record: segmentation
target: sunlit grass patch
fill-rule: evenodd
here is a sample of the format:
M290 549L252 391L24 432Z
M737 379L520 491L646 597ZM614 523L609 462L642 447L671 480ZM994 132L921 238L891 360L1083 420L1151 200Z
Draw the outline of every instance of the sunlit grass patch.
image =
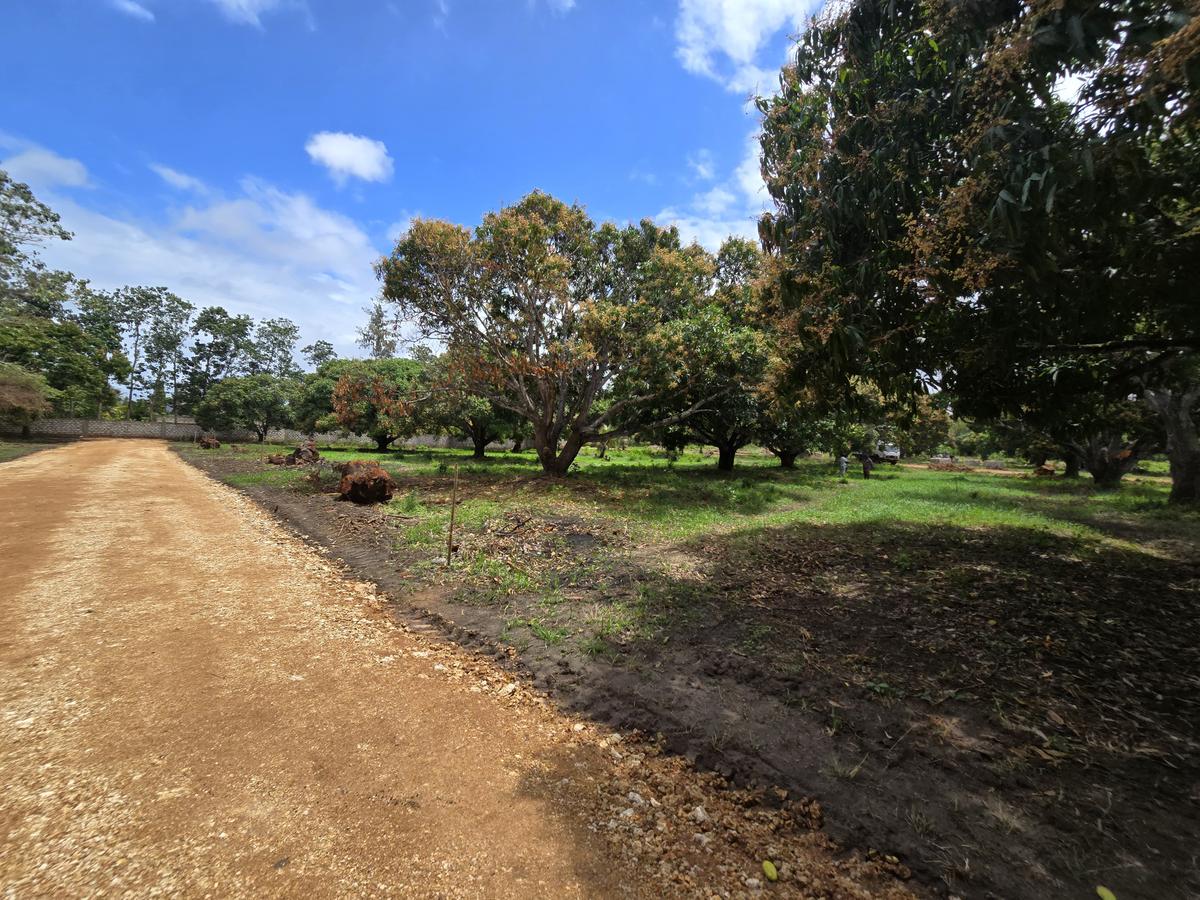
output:
M0 443L0 463L21 457L57 445L52 443L44 442L3 439Z
M913 466L879 466L869 481L855 475L842 481L826 459L800 460L795 469L784 469L767 453L749 447L739 454L734 473L717 472L712 452L692 448L677 455L653 446L613 446L602 460L594 448L584 448L568 478L544 478L533 451L490 450L485 461L474 460L469 449L399 447L382 454L358 447L321 447L322 458L332 463L361 458L380 463L401 486L387 512L403 518L405 542L413 546L437 544L448 526L451 487L457 467L462 501L455 518L464 531L480 529L489 518L518 507L591 521L614 521L642 542L677 541L734 530L795 524L819 526L882 523L940 528L1019 528L1092 542L1113 542L1113 522L1154 520L1200 534L1200 517L1167 506L1167 481L1159 478L1127 479L1118 492L1096 492L1089 477L1044 479L987 472L945 472ZM301 485L291 472L277 475L246 473L226 476L232 484ZM293 448L273 445L239 445L236 449L212 451L254 460ZM1155 470L1162 467L1157 460L1145 464Z

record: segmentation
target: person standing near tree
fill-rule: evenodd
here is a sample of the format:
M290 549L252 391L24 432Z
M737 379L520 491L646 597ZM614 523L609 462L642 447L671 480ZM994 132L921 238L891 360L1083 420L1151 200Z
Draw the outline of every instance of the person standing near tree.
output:
M864 452L861 456L863 475L864 479L870 479L870 474L874 467L874 463L870 455Z

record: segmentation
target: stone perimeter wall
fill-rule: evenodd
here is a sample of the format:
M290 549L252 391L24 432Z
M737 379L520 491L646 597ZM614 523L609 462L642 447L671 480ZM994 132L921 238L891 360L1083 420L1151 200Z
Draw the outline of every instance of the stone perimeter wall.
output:
M208 432L193 423L154 422L117 420L46 418L31 423L30 433L35 436L155 438L178 441L191 441ZM445 435L419 435L400 442L406 445L445 448L471 448L470 442L457 440ZM334 444L372 447L376 444L371 438L337 433L320 433L313 436L318 444ZM272 429L267 436L267 443L297 444L310 436L292 429ZM214 433L222 442L253 443L258 439L251 430L219 430Z

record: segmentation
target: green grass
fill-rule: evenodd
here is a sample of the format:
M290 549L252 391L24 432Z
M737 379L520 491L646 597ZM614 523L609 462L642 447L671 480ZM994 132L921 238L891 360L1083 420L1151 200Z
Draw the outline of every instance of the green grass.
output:
M569 630L548 625L537 619L530 619L526 624L534 635L548 645L556 646L562 643L570 634Z
M977 568L931 557L921 541L927 535L986 532L1020 544L1018 553L1085 556L1111 551L1158 555L1157 541L1200 544L1200 515L1167 506L1168 479L1159 477L1160 462L1151 459L1147 476L1128 477L1117 492L1096 491L1089 477L1045 479L986 471L948 472L917 466L879 466L871 479L839 478L827 460L809 458L788 471L762 451L742 451L734 473L717 472L714 455L691 450L673 460L657 449L612 449L603 461L589 447L568 479L544 478L533 454L497 452L481 463L466 451L437 449L403 450L382 454L347 448L321 448L322 459L332 463L359 458L374 460L390 471L400 487L384 511L396 519L398 549L408 554L407 568L451 581L460 602L496 609L507 623L502 638L520 650L536 645L574 649L590 657L617 662L637 644L666 645L715 621L742 595L736 583L724 594L685 572L721 546L750 561L759 547L787 532L797 541L830 539L879 546L885 576L913 587L939 568L946 589L969 592L980 576ZM313 491L306 470L268 466L261 459L289 447L245 445L214 452L241 460L225 478L234 485ZM748 621L729 640L751 658L770 656L782 666L801 665L779 647L799 640L786 626L767 619ZM809 589L835 598L847 585L836 554L806 576ZM462 547L450 573L443 568L454 468L458 467L460 500L455 517ZM892 698L893 682L877 677L866 687L881 697ZM578 528L598 537L573 549L567 538ZM683 574L671 568L673 555L684 562ZM536 527L523 532L521 523L532 517ZM185 446L184 454L207 455Z
M50 447L60 445L56 442L12 439L0 439L0 464Z
M406 520L405 539L413 545L435 545L445 536L453 469L458 467L462 500L456 514L457 526L469 531L515 507L539 513L616 520L640 540L682 540L709 533L793 524L842 525L882 522L899 525L976 528L1017 527L1079 539L1110 540L1110 524L1123 520L1176 525L1200 535L1198 517L1166 506L1165 462L1154 458L1142 464L1156 477L1128 477L1118 492L1095 491L1089 478L1044 480L979 472L961 473L881 465L869 481L853 475L842 482L824 460L801 460L793 471L780 468L772 456L749 448L740 453L734 473L716 472L714 455L691 449L672 461L665 451L643 446L610 449L606 459L597 458L592 448L584 449L568 479L543 479L533 452L494 452L484 461L473 460L469 451L445 449L409 449L380 454L352 448L321 448L322 457L332 463L364 457L378 462L398 480L401 489L387 511ZM234 485L303 485L303 471L269 468L226 476ZM291 448L271 445L243 445L218 451L255 460Z

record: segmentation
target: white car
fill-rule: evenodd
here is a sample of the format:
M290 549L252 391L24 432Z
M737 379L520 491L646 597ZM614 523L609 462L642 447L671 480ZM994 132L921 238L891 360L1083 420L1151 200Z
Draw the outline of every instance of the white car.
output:
M877 462L885 462L895 465L899 462L901 455L900 448L894 444L879 442L876 446L875 452L871 456Z

